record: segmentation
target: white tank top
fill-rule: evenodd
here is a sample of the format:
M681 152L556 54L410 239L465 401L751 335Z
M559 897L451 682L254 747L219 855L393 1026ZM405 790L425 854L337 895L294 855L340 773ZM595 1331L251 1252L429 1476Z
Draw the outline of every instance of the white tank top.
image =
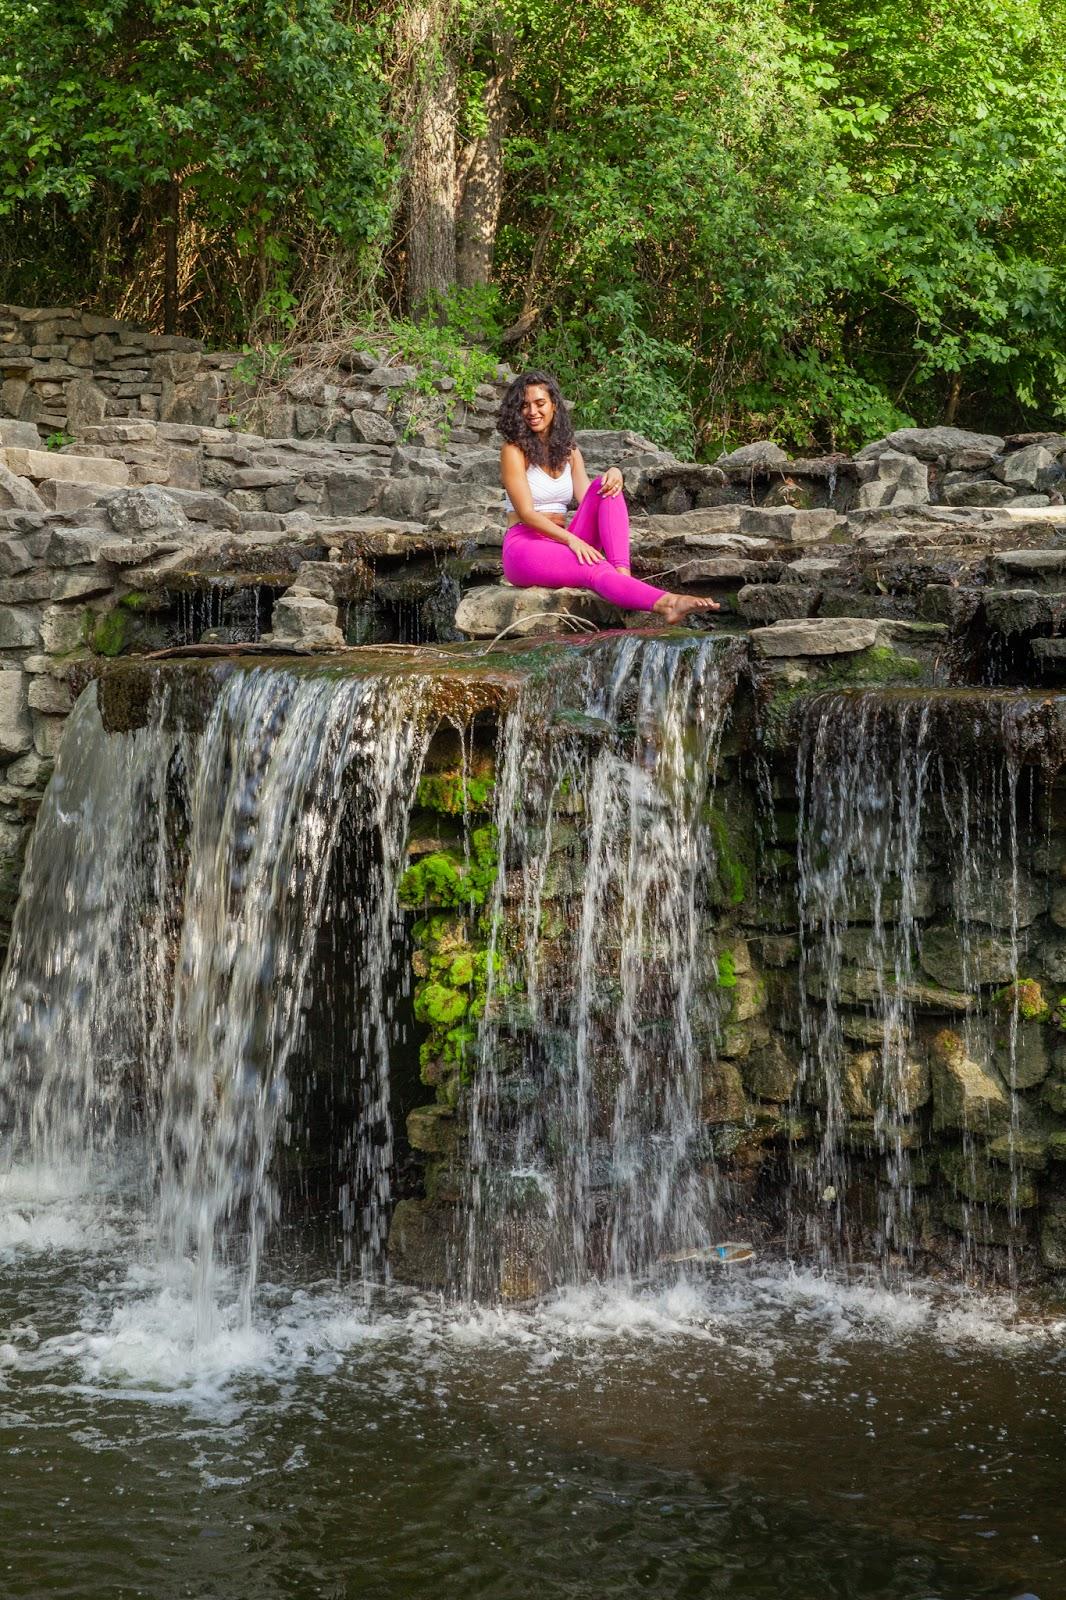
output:
M559 478L554 478L538 465L527 465L526 474L532 497L534 509L541 514L561 514L566 512L574 496L572 467L569 458ZM506 509L513 514L516 510L509 496L505 495Z

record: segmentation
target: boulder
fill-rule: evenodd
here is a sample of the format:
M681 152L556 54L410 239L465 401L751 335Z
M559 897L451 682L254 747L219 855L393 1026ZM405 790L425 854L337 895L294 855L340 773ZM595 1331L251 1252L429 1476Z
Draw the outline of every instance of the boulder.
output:
M750 443L718 457L715 465L724 473L746 473L760 470L780 468L788 463L788 456L775 442L764 440Z
M444 1288L449 1280L448 1267L454 1214L450 1209L419 1200L401 1199L394 1209L388 1237L388 1252L391 1274L397 1281L416 1284L429 1288Z
M107 502L107 513L114 530L128 538L135 538L141 534L164 535L187 530L187 518L180 505L164 489L150 485L129 490L114 496Z
M835 617L831 618L810 618L779 622L752 630L751 640L757 654L763 657L806 657L856 653L873 646L878 641L878 624L874 619Z
M855 460L863 460L889 451L902 453L926 462L942 461L950 468L976 468L989 465L1005 450L1004 438L946 426L925 429L912 428L895 430L884 438L870 443L857 453Z
M1009 484L988 478L974 478L969 474L953 473L946 476L941 486L943 500L947 505L957 507L994 507L1015 501L1015 491Z
M779 1103L787 1102L792 1097L799 1075L799 1062L789 1055L780 1039L775 1034L767 1043L752 1050L745 1059L742 1069L743 1079L749 1090L759 1099Z
M267 641L297 644L308 649L333 648L345 645L344 636L338 624L338 608L320 597L294 585L275 602L272 615L272 632L264 637Z
M41 441L40 432L34 423L6 418L0 418L0 446L12 446L36 450L40 449Z
M85 428L100 424L107 415L108 397L104 392L91 378L83 377L72 381L66 386L65 401L68 430L76 433Z
M995 476L1008 486L1021 492L1032 491L1042 492L1059 483L1064 475L1056 456L1042 444L1032 444L1005 457L994 469Z
M373 412L364 410L353 410L348 420L351 428L353 438L357 443L391 445L396 442L397 436L396 429L388 419Z
M857 502L860 509L927 504L929 500L928 467L911 455L888 450L874 456L856 459L860 469L860 483Z
M1010 1120L1009 1100L1001 1081L987 1068L970 1057L961 1037L951 1029L943 1029L931 1042L931 1065L934 1111L933 1122L934 1130L950 1128L973 1132L994 1133L1004 1132Z
M740 1072L732 1062L724 1059L719 1059L711 1064L705 1065L702 1072L701 1108L700 1115L704 1122L715 1124L743 1122L747 1117L748 1105Z
M469 591L462 597L456 610L455 624L460 631L474 638L493 638L502 633L519 636L537 633L567 631L565 619L570 617L598 625L620 625L621 614L592 591L573 588L483 586Z

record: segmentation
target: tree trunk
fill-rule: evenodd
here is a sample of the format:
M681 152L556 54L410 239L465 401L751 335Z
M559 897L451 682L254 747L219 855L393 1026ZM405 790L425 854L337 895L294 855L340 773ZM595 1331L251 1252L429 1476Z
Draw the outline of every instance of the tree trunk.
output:
M441 8L436 5L412 6L407 19L410 44L417 53L417 86L409 161L406 296L410 312L416 316L456 285L455 129L457 112L455 72L445 44Z
M179 289L178 284L178 236L180 213L180 180L174 179L165 186L165 214L163 222L164 240L163 325L164 334L173 335L177 330Z
M945 426L954 426L957 417L961 396L961 375L958 371L950 375L949 390L944 409L942 421Z
M491 278L495 238L502 198L503 172L503 142L508 114L507 87L510 69L510 38L501 38L496 45L496 72L486 80L483 99L486 127L485 133L466 147L461 158L458 187L457 274L459 284L464 287L489 284Z

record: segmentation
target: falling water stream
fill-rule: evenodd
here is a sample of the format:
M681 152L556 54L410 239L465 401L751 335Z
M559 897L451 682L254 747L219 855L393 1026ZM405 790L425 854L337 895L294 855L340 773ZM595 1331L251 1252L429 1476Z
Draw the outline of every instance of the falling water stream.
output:
M742 1600L977 1600L1066 1593L1066 1536L1061 1505L1063 1325L1044 1309L965 1288L842 1265L827 1218L806 1242L806 1267L761 1261L738 1271L661 1270L662 1256L713 1241L720 1219L716 1171L700 1141L699 1094L721 1021L702 975L719 947L708 894L717 859L709 816L737 671L730 643L624 637L578 648L554 671L525 673L499 727L495 807L500 869L486 908L496 947L469 1101L470 1178L465 1198L464 1294L455 1300L389 1283L384 1243L396 1177L395 1078L405 1014L405 923L396 899L413 803L439 710L433 666L337 675L270 667L220 672L205 718L162 689L141 729L107 733L90 689L73 713L28 859L0 1015L0 1433L0 1591L13 1597L423 1597L726 1596ZM904 753L871 722L841 757L824 707L800 749L804 1081L822 1116L814 1168L796 1181L824 1192L847 1181L838 1110L860 970L914 975L929 876L975 920L988 884L972 843L999 816L1019 902L1018 771L964 792L911 710ZM306 1069L310 1007L324 1004L316 964L334 936L338 961L355 960L358 1006L332 1023L349 1090L330 1165L335 1231L285 1198L278 1158L303 1148L296 1074ZM879 1025L877 1137L899 1173L880 1225L893 1249L906 1251L909 1165L908 985L867 978L861 1006ZM482 1296L531 1229L545 1273L539 1302L510 1308ZM578 889L561 903L550 877L573 871ZM546 962L535 937L550 918L555 956Z

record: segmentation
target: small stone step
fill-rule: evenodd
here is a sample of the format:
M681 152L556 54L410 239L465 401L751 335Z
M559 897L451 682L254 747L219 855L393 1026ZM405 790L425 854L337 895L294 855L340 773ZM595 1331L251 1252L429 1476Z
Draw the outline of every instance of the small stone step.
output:
M623 614L591 591L574 588L494 586L473 588L463 596L456 611L455 626L471 638L493 638L506 631L509 636L523 636L539 633L569 632L568 618L584 625L605 626L622 626Z

